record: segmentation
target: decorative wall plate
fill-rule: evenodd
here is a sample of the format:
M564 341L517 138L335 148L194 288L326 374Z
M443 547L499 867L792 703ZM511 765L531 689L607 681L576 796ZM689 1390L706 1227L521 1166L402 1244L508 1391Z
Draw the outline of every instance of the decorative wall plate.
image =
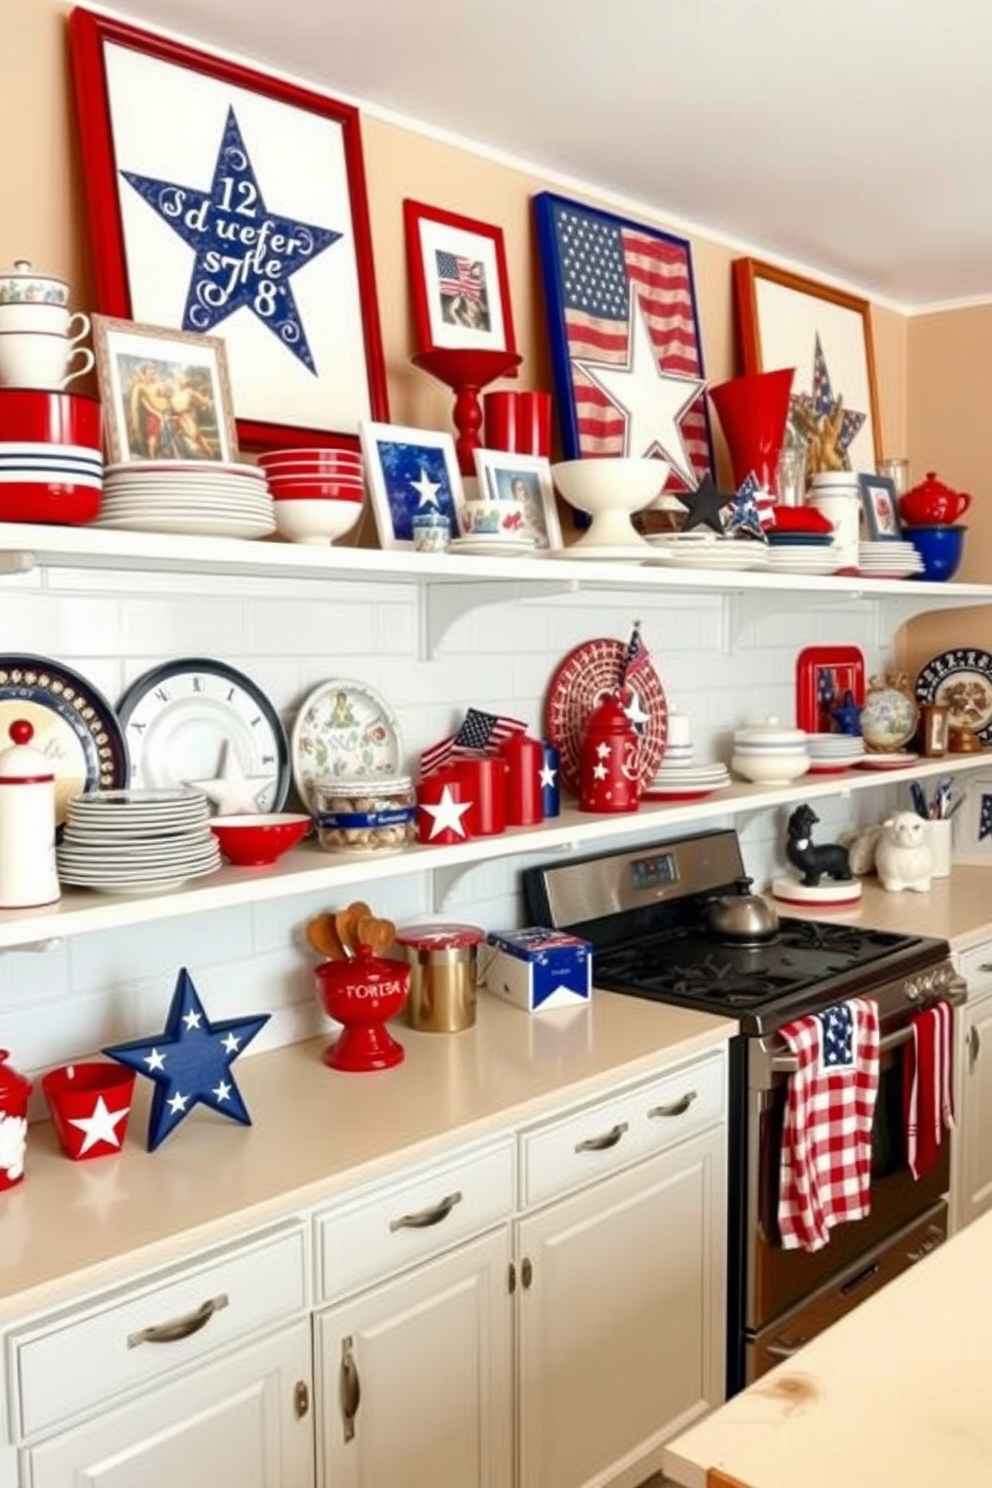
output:
M286 800L290 781L288 742L280 719L269 699L248 676L219 661L202 658L181 658L151 669L132 683L117 705L131 760L130 785L136 788L168 788L191 785L204 791L220 814L279 811Z
M67 800L84 791L122 787L128 777L128 752L119 723L111 705L93 685L61 663L41 656L0 654L0 748L7 746L9 725L22 717L34 726L33 745L44 753L55 774L56 818L59 827L65 820Z
M301 706L291 733L292 771L297 790L307 810L316 812L315 782L322 777L353 778L388 777L401 773L403 750L398 724L388 704L376 690L360 681L332 679L314 689Z
M805 648L798 654L796 664L796 726L810 733L843 733L833 711L843 706L845 695L850 692L855 706L861 708L865 699L864 657L859 648L852 646L814 646Z
M949 708L948 722L951 727L966 727L974 731L985 744L992 743L992 653L967 646L946 651L929 660L917 676L915 687L916 700L921 704L937 703Z
M551 681L545 703L545 735L560 752L561 780L575 792L579 787L581 738L587 717L606 695L619 689L627 646L618 639L604 638L587 641L573 650L561 664ZM641 737L638 779L642 792L654 778L663 757L668 731L668 710L662 683L650 659L644 656L628 685L630 704L624 708Z

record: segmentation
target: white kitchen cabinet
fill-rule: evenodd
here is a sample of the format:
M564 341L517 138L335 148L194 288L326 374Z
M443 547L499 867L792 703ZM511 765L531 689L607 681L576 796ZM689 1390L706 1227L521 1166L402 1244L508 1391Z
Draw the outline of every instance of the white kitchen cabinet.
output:
M955 1099L956 1129L953 1138L951 1213L953 1230L958 1230L992 1206L992 942L986 942L959 954L958 967L968 983L968 999L957 1015Z
M215 1488L223 1483L242 1488L314 1488L313 1426L310 1419L311 1352L309 1323L302 1319L275 1336L255 1342L118 1407L23 1450L20 1488L171 1488ZM99 1357L79 1360L80 1369L99 1371Z

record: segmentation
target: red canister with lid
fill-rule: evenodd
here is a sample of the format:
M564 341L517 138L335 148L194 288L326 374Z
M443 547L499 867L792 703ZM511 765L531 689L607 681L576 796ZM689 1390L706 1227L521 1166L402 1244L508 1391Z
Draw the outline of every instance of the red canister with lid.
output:
M453 768L458 778L464 782L467 794L462 798L470 801L464 819L468 836L473 837L502 834L506 826L506 764L501 756L486 756L462 759Z
M542 773L544 761L543 743L523 733L516 733L503 743L500 750L506 773L506 823L510 826L525 826L539 824L544 820L542 789Z
M32 1082L7 1063L9 1052L0 1048L0 1191L12 1188L23 1179L27 1129L27 1114L28 1098L32 1089Z
M476 968L477 946L485 940L485 932L481 927L458 923L423 923L400 928L396 935L396 943L411 965L411 974L408 1013L410 1025L416 1030L452 1033L471 1027L476 1019Z
M580 810L587 812L624 812L637 810L639 802L639 739L617 696L606 696L586 719L581 745L580 770Z

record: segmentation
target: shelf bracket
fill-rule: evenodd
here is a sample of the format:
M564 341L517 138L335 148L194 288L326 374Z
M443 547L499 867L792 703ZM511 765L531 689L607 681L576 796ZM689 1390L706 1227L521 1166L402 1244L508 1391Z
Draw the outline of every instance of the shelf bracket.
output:
M553 581L510 585L498 580L426 582L420 609L418 647L420 661L432 661L443 637L453 624L475 608L504 603L509 599L520 602L546 598L574 591L578 586L575 581Z
M30 572L37 566L37 556L33 551L27 550L9 549L0 552L0 574L16 574Z

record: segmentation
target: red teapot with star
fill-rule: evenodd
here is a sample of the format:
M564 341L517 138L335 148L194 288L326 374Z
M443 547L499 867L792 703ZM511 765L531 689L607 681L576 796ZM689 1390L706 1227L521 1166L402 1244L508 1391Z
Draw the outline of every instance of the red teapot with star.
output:
M581 742L579 777L581 811L601 813L630 812L637 809L640 797L639 769L640 739L616 694L609 694L595 707L586 720Z

